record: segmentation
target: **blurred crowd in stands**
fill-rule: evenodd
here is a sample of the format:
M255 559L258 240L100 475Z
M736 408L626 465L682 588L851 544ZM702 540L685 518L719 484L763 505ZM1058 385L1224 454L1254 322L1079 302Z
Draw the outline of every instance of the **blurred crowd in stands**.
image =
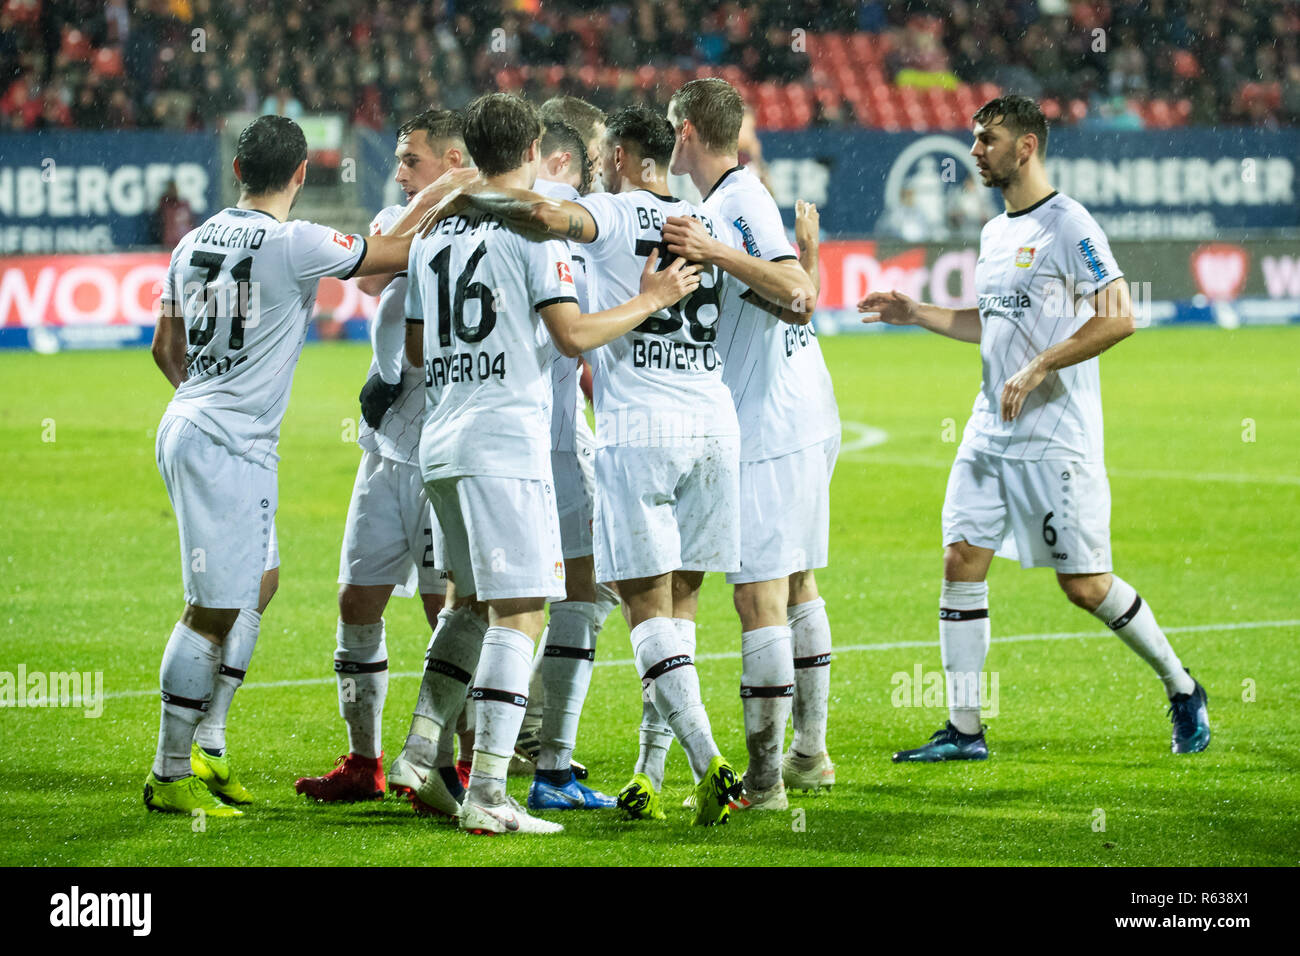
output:
M430 105L461 108L480 92L503 84L540 98L559 92L575 93L606 107L665 97L669 81L712 73L738 78L751 98L763 92L760 127L867 125L912 128L946 124L968 99L942 99L948 92L997 88L1051 100L1059 121L1111 126L1245 124L1270 127L1300 124L1300 2L1293 0L710 0L175 0L0 0L0 129L206 128L219 124L227 112L338 113L378 129ZM893 92L940 90L925 110Z

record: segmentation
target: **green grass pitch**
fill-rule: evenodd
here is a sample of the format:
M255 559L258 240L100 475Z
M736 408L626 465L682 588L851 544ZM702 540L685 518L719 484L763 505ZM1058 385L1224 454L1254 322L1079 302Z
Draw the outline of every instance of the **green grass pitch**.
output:
M832 566L818 575L835 633L830 742L840 781L832 793L792 799L792 812L734 818L726 828L694 829L681 809L657 826L620 821L614 813L565 814L559 838L474 839L416 818L401 802L318 807L293 794L295 777L324 772L345 746L331 671L338 549L359 451L345 439L369 356L362 345L326 344L306 348L283 429L280 495L281 590L267 613L251 672L231 711L231 751L258 803L239 821L212 820L201 833L186 819L144 813L140 797L158 726L157 673L162 647L182 605L175 524L153 458L153 433L169 392L146 351L0 356L0 433L5 479L0 487L0 671L102 671L107 698L98 720L75 708L0 709L0 865L710 864L1295 865L1300 857L1300 730L1297 726L1297 514L1300 509L1300 329L1142 331L1102 360L1116 567L1150 603L1185 661L1209 690L1214 742L1204 755L1173 758L1161 685L1100 623L1066 603L1049 574L997 561L990 577L994 640L987 667L998 675L998 716L989 720L992 759L980 765L893 766L892 750L921 743L945 720L942 708L896 705L894 675L938 671L936 607L940 570L939 514L946 474L980 377L976 348L920 334L824 338L847 442L833 481ZM616 616L603 634L577 752L598 787L615 791L631 773L641 704L625 626ZM738 696L738 626L723 579L711 575L701 598L699 671L717 739L739 769L745 765ZM392 673L384 736L390 755L401 747L428 633L416 601L394 601L387 614ZM677 748L669 758L667 802L676 809L691 780ZM861 424L884 430L887 440L867 448Z

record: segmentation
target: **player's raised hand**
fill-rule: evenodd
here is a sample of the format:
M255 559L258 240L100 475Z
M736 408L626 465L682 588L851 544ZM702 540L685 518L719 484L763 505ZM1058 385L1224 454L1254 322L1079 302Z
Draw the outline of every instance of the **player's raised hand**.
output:
M432 183L420 190L411 200L418 208L433 209L450 195L480 178L480 174L477 168L456 167L449 170Z
M651 297L656 304L656 308L665 308L676 303L699 287L700 283L699 273L700 267L695 264L688 264L685 259L678 257L665 269L658 269L659 251L655 248L648 257L640 279L640 293Z
M802 200L796 200L795 232L796 240L801 250L806 249L810 243L816 243L820 236L820 228L819 213L816 204Z
M669 251L692 262L711 263L717 241L713 238L700 220L690 217L671 217L666 220L662 230L663 237Z
M857 310L864 315L861 321L865 324L880 322L893 325L908 325L915 324L917 303L902 293L895 291L870 293L858 303Z
M1047 368L1040 355L1033 358L1019 371L1007 380L1001 395L1001 419L1007 422L1014 420L1020 413L1027 397L1046 378Z
M419 237L427 237L439 222L458 214L469 206L469 199L465 196L463 188L458 188L449 194L423 215L416 227L416 232Z

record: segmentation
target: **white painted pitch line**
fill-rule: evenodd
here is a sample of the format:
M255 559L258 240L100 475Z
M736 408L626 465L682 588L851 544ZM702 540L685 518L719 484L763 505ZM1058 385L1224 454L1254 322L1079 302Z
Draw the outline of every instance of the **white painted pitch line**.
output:
M1236 622L1168 627L1163 629L1168 634L1215 632L1292 627L1300 627L1300 619L1268 621ZM994 644L1060 640L1075 640L1110 637L1112 633L1101 628L1085 631L1034 633L992 638ZM834 646L833 653L869 652L921 647L938 647L938 637L928 640L898 641ZM242 689L262 689L330 685L337 679L332 675L327 677L243 683ZM157 696L157 688L104 693L103 699ZM696 660L716 660L739 659L741 655L738 651L695 654ZM633 665L635 659L597 660L595 667ZM423 676L421 671L411 672L392 672L389 677L402 678L417 678Z
M862 423L845 421L841 423L842 430L853 434L842 442L840 450L841 455L860 451L880 445L888 440L888 433L876 427Z

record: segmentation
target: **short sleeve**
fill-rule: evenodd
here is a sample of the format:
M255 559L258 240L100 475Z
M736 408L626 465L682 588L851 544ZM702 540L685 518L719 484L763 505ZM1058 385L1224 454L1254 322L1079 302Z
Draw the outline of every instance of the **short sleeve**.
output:
M324 277L329 276L345 279L352 277L364 258L367 246L365 237L354 234L344 234L319 224L303 221L296 221L291 224L287 245L291 274L303 283L315 282Z
M765 194L756 201L743 204L737 200L727 203L723 210L723 216L738 235L741 247L751 256L774 262L798 258L786 233L778 208L770 196ZM743 196L735 197L742 200Z
M590 193L575 201L590 213L595 223L597 231L595 239L590 243L586 243L591 252L593 259L599 259L616 239L623 214L623 206L613 193Z
M577 292L573 274L574 266L565 242L558 240L549 240L541 243L529 243L529 293L534 309L538 311L549 306L564 302L578 303Z
M1076 295L1089 296L1123 275L1112 253L1107 236L1092 216L1081 207L1064 212L1058 235L1057 265L1064 280L1073 282Z

